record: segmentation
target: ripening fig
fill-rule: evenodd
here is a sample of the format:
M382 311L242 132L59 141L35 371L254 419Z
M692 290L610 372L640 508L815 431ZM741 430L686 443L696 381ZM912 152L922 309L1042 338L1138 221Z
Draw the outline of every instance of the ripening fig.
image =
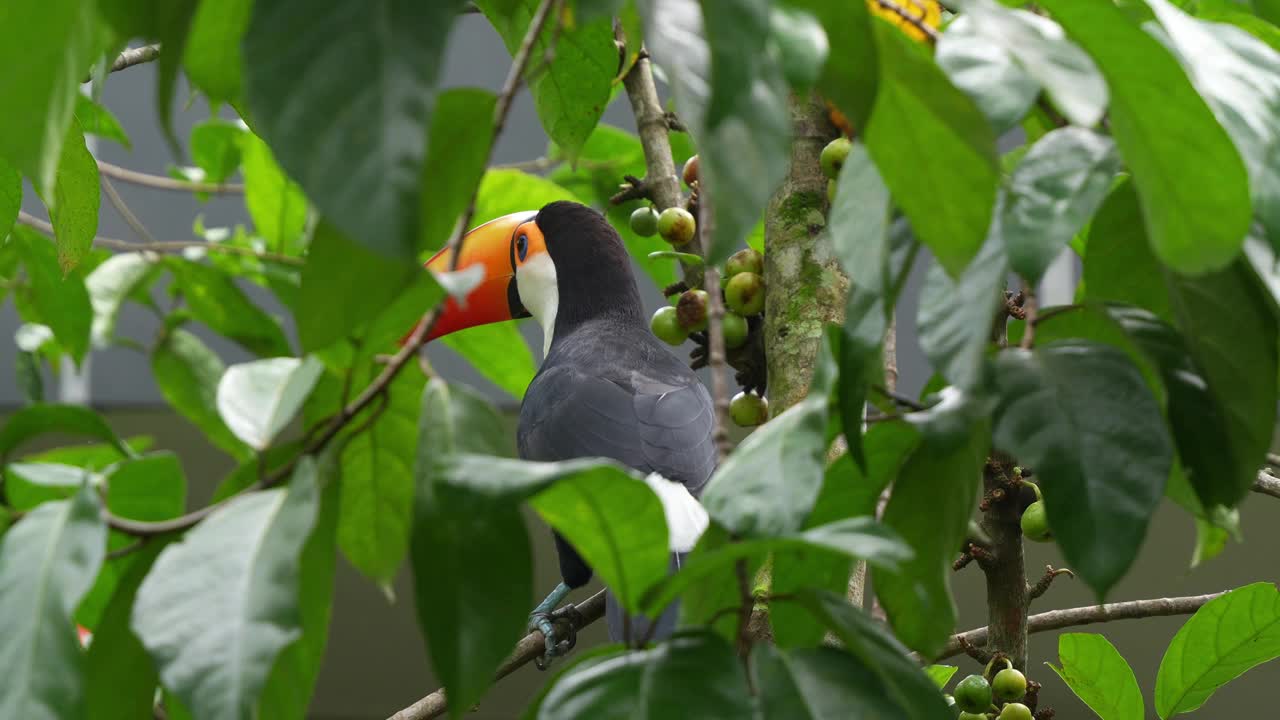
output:
M682 175L682 179L687 186L692 187L699 181L699 156L695 154L689 158L683 166Z
M663 211L659 217L658 224L658 233L667 241L675 246L685 245L695 238L696 230L696 222L692 214L683 208L671 207Z
M768 420L769 413L767 400L753 393L740 392L731 399L729 410L731 418L735 424L744 427L749 427L761 425Z
M981 713L977 713L961 712L957 720L989 720L988 715Z
M651 329L655 336L667 343L674 346L680 346L688 337L688 331L681 327L677 318L677 307L666 306L657 310L651 318Z
M652 207L646 206L637 209L631 214L629 223L632 231L642 237L651 237L658 232L659 215Z
M698 332L707 329L708 294L700 289L690 289L681 294L676 306L677 320L682 329L687 332Z
M1051 538L1051 533L1047 521L1045 506L1043 501L1037 501L1030 504L1022 514L1020 523L1023 535L1028 539L1039 542L1048 542Z
M763 274L763 255L751 248L745 248L736 252L727 259L725 266L725 277L731 277L746 272Z
M994 697L999 700L1006 701L1019 701L1026 695L1027 681L1023 673L1014 668L1006 668L998 672L991 681L991 685Z
M742 272L730 278L724 289L726 302L729 308L734 312L745 317L757 315L763 311L765 303L765 290L763 278L754 272Z
M997 720L1033 720L1033 716L1030 709L1026 705L1016 702L1005 704Z
M958 707L965 712L976 713L984 713L992 703L992 691L988 682L982 675L972 674L960 681L953 692Z
M829 143L822 151L820 157L821 168L826 177L833 180L837 178L842 167L852 148L852 143L848 138L839 137Z
M748 340L749 330L747 321L741 316L732 312L726 312L722 320L723 337L726 349L734 349L742 346Z

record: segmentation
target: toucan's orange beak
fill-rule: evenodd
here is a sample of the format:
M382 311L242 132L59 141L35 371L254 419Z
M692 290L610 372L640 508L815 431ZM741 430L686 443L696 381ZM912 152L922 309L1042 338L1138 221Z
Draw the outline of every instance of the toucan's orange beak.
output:
M455 267L453 263L453 253L447 246L428 261L426 267L436 273L467 270L478 265L484 268L483 278L461 302L451 296L447 298L444 309L427 339L431 340L456 331L476 326L529 316L520 299L516 279L516 269L534 245L545 252L542 235L534 221L537 212L528 211L506 215L485 223L468 232L461 242L461 255Z

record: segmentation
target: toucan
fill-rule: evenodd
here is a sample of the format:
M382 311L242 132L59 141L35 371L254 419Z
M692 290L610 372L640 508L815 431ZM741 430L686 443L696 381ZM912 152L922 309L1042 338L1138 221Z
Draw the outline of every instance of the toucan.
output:
M449 298L427 340L474 326L532 316L543 327L545 359L524 394L517 429L518 454L525 460L550 461L597 457L614 460L641 473L662 502L668 526L671 570L677 569L709 522L698 496L718 463L713 439L714 409L708 391L689 367L650 332L628 253L621 238L600 213L575 202L557 201L534 211L513 213L486 222L465 234L456 266L449 247L431 257L426 266L435 272L483 267L483 279L462 299ZM588 583L593 570L559 533L553 533L562 581L531 613L529 626L545 634L545 661L569 650L575 639L559 636L554 612L567 593ZM661 639L675 630L676 608L669 608L651 625L644 617L626 617L611 593L605 597L610 639L625 642L637 637Z

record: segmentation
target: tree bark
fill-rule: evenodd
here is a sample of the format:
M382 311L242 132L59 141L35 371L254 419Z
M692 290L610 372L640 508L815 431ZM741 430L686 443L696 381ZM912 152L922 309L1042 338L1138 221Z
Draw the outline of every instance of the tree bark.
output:
M836 134L823 103L813 95L792 97L790 106L794 136L789 174L768 206L765 218L765 264L766 305L764 330L768 369L768 393L772 415L777 415L807 395L825 323L843 321L848 281L839 268L826 227L827 201L827 179L821 169L819 160L822 149Z
M1017 487L1004 499L993 498L992 492L1008 492L1007 483L1013 469L1011 461L1005 456L993 455L984 466L984 489L989 502L981 525L991 539L991 545L980 564L986 578L989 619L988 650L1003 652L1017 668L1025 670L1027 663L1027 623L1029 599L1025 571Z

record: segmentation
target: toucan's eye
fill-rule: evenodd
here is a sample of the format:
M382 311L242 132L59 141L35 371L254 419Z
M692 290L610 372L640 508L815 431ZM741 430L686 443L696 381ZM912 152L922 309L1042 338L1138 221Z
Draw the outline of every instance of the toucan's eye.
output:
M516 254L519 261L524 262L526 258L528 249L528 239L526 234L522 233L517 237L516 244Z

